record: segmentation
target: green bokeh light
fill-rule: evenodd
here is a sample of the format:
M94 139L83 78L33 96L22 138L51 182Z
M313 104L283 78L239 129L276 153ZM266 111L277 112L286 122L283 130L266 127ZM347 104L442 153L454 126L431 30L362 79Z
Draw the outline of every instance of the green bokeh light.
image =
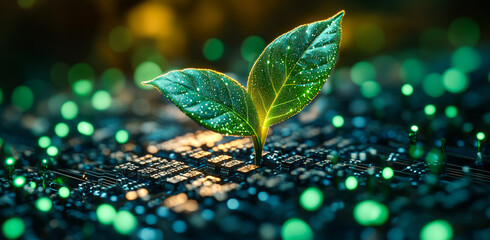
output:
M70 196L70 192L69 188L62 186L64 187L60 187L58 191L59 196L62 198L68 198Z
M373 53L379 51L384 47L385 41L385 35L381 27L375 24L371 23L366 23L361 25L356 29L354 37L355 37L355 42L358 48L363 51L369 53Z
M120 129L122 130L118 130L115 135L115 138L118 143L122 144L126 143L129 139L129 134L126 130Z
M137 220L132 213L128 212L129 211L121 210L123 211L119 211L115 217L115 219L113 225L116 231L121 234L126 235L128 235L136 229L137 225Z
M98 90L100 91L96 91L92 97L92 98L91 102L93 107L97 110L102 111L107 109L111 106L112 100L112 98L109 92L102 90Z
M407 83L408 84L404 84L401 89L402 94L406 96L409 96L413 94L413 89L412 85Z
M84 121L81 121L77 126L77 130L82 134L88 136L92 135L94 131L94 128L92 124L88 122Z
M346 178L345 183L347 189L349 190L353 190L357 188L358 184L358 180L354 176L350 176Z
M418 59L414 58L410 58L403 61L400 67L400 78L405 82L413 84L417 84L421 82L425 74L425 64L421 61Z
M124 73L120 70L116 68L111 68L104 71L101 76L102 82L105 88L109 90L113 93L117 93L121 92L124 88L126 83L126 81Z
M108 41L109 45L113 51L120 53L127 51L130 47L132 43L132 37L131 32L127 27L123 26L119 26L115 27L110 31Z
M324 198L322 191L316 187L308 187L301 195L299 201L301 206L305 209L309 211L314 211L320 208L323 202Z
M91 82L95 80L95 74L93 68L89 65L85 63L78 63L70 67L70 68L68 72L68 79L69 83L75 83L75 81L81 80L83 79L88 81Z
M449 68L451 69L446 70L443 75L443 82L444 86L448 92L455 93L461 93L465 91L468 87L469 83L467 76L464 73L459 70L454 68Z
M481 63L481 56L480 56L478 51L471 47L462 47L460 48L459 48L452 54L451 59L452 66L460 70L465 73L468 73L476 70L480 67Z
M264 49L266 47L266 43L265 42L261 37L257 36L250 36L243 41L241 47L241 54L242 58L249 62L254 61L260 54Z
M425 151L424 150L422 146L416 145L412 145L409 149L409 155L414 158L418 159L422 157Z
M441 96L444 94L445 90L443 83L442 76L436 73L431 73L425 77L422 83L422 86L424 91L428 96L436 98Z
M480 29L477 23L472 19L462 17L464 18L459 18L454 20L450 25L448 29L448 37L452 45L457 47L462 46L472 46L476 45L479 39L480 35Z
M419 128L417 125L412 125L411 127L411 131L416 132L420 129Z
M486 136L485 135L483 132L478 132L476 135L477 139L481 141L485 139Z
M337 115L333 117L332 122L333 126L337 128L339 128L343 126L344 124L344 118L342 116L338 115Z
M137 86L143 89L151 89L152 87L150 86L142 85L141 82L151 80L158 76L162 74L162 69L155 63L150 61L146 61L146 62L141 63L136 69L134 73L134 79L136 86Z
M40 197L35 203L36 206L39 211L46 212L50 211L52 208L52 201L47 197Z
M76 103L72 101L66 101L61 107L60 111L63 118L69 120L74 119L78 114L78 107Z
M31 181L29 184L30 188L35 189L37 185L36 182Z
M281 236L283 240L310 240L314 238L314 236L313 232L311 228L307 223L300 219L296 218L291 218L286 221L283 225L281 231Z
M434 105L430 104L429 104L425 106L424 109L424 113L429 116L431 116L435 114L436 112L436 107Z
M33 104L34 98L33 91L32 93L31 89L26 86L17 86L12 93L11 97L11 101L14 106L22 111L26 111L30 109L31 108Z
M52 146L48 147L46 151L48 155L53 157L54 156L58 155L59 151L57 147L55 146Z
M373 98L377 96L381 90L381 88L379 84L377 82L373 81L367 81L361 84L361 92L364 97L369 98Z
M220 40L216 38L211 38L206 41L203 46L203 54L206 59L211 61L215 61L220 59L223 55L224 51L224 46L221 40Z
M22 236L25 230L25 225L22 219L18 217L12 217L5 221L2 226L2 231L5 238L10 239L16 239Z
M455 106L449 105L451 106L447 106L445 110L445 113L448 118L453 118L457 116L458 114L458 110Z
M394 175L394 173L393 169L389 167L385 167L382 171L382 175L384 179L391 179Z
M388 208L384 205L375 201L371 200L366 200L357 204L354 209L354 217L356 221L360 224L364 226L379 226L385 223L389 216L389 212Z
M5 163L6 165L11 166L15 164L15 159L12 157L8 157L7 159L6 157Z
M452 239L453 235L453 230L451 226L447 221L443 220L436 220L426 224L422 229L420 233L420 239L423 240L447 240Z
M22 175L20 176L18 176L14 178L13 183L15 187L19 188L23 186L26 182L26 178Z
M376 70L372 64L368 62L362 61L353 65L350 70L350 75L352 80L355 84L360 85L364 82L372 80L374 80L376 76Z
M85 96L89 95L92 91L93 87L92 83L90 80L82 79L83 80L78 80L74 82L72 87L74 92L78 95L81 96Z
M96 215L99 222L105 225L107 225L111 224L114 220L116 216L117 213L115 209L111 205L107 204L102 204L98 206L96 211Z
M69 126L65 123L61 123L63 122L56 124L54 129L55 133L58 137L62 138L66 137L69 133Z
M51 144L51 139L47 136L41 136L38 140L38 145L42 148L48 148Z

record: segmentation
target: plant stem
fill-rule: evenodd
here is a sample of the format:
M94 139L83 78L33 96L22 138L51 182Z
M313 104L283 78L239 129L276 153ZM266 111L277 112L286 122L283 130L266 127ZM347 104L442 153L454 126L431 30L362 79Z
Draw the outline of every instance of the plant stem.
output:
M255 154L255 158L254 161L255 165L260 166L261 162L263 149L267 135L267 130L269 129L262 129L262 131L260 134L260 136L252 136L253 143L255 151L254 156Z

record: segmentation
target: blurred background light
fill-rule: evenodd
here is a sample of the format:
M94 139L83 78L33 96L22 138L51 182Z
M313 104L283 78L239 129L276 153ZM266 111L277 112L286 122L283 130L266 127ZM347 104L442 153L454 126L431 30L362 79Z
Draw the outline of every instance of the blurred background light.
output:
M140 64L136 69L134 75L134 80L136 85L140 88L147 89L152 89L150 88L152 87L141 84L144 80L145 81L151 80L158 76L162 74L162 70L161 69L157 64L153 62L148 61Z
M224 51L224 46L221 40L214 38L212 38L207 40L204 44L203 49L203 54L205 58L211 61L215 61L220 59L223 55Z

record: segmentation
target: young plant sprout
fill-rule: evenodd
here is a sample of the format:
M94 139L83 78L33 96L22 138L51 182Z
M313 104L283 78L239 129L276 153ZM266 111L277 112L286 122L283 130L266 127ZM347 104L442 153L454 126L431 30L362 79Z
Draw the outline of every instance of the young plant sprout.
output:
M252 68L248 78L248 89L244 88L235 80L222 73L206 69L187 69L172 71L144 83L155 87L189 117L207 129L226 135L241 136L252 136L255 152L255 164L259 165L262 156L262 152L269 127L283 121L300 112L319 92L329 76L337 60L341 36L341 22L345 11L341 11L329 19L300 26L280 36L267 46L258 58Z

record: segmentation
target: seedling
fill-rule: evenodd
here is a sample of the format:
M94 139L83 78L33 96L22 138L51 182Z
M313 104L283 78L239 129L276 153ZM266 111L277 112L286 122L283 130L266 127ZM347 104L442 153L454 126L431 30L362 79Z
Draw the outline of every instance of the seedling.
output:
M341 11L329 19L300 26L280 36L267 46L258 58L252 68L248 78L248 88L246 89L235 80L222 73L206 69L187 69L172 71L144 83L155 87L189 117L207 129L226 135L241 136L252 136L255 152L255 164L259 165L269 126L283 121L300 112L319 92L329 76L337 60L341 36L341 21L345 11Z

